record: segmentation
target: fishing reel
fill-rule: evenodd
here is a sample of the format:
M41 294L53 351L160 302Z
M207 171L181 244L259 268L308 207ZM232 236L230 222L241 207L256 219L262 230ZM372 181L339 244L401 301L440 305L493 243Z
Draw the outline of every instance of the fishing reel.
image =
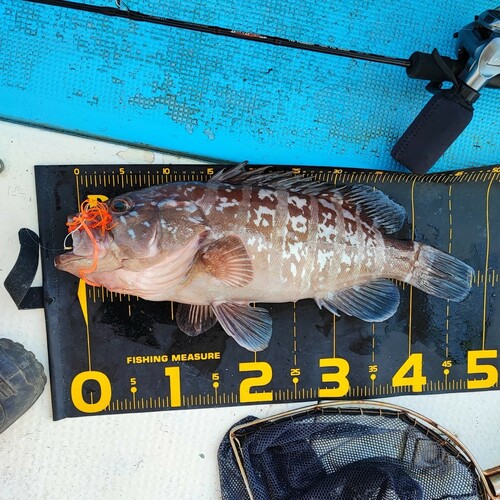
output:
M476 17L475 21L467 25L459 32L454 35L457 40L457 60L443 57L435 50L430 54L415 52L411 57L407 73L410 78L430 79L426 89L434 95L418 115L393 148L391 154L393 158L413 172L421 174L427 172L452 144L472 120L474 110L473 105L480 96L480 90L484 87L500 88L500 6L493 10L487 10ZM451 87L443 88L444 81L451 82Z

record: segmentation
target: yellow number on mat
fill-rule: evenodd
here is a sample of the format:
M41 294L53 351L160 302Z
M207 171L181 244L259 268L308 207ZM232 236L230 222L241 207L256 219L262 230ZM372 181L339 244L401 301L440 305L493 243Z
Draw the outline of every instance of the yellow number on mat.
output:
M467 361L467 370L468 374L481 374L485 375L485 378L477 379L472 379L467 381L467 389L481 389L493 387L498 381L498 371L495 366L487 364L478 364L478 360L483 359L497 359L498 355L497 350L476 350L474 351L469 351Z
M177 407L181 406L181 394L180 371L180 366L171 366L169 367L165 367L165 376L169 378L170 392L170 407Z
M76 375L73 380L71 386L71 398L74 405L77 409L85 413L96 413L102 411L110 404L112 392L110 380L104 373L97 371L85 371ZM84 383L90 380L94 380L100 385L100 397L98 401L89 403L84 400L82 395Z
M321 379L323 383L333 383L337 384L337 387L325 388L318 388L318 397L323 398L329 398L342 397L348 393L350 386L347 376L350 369L348 361L342 358L321 358L319 361L319 366L321 367L336 368L337 371L323 373Z
M254 392L250 392L253 387L259 387L264 386L270 383L272 379L272 367L266 362L244 362L239 364L239 372L257 371L262 373L256 377L252 377L242 380L239 392L240 402L258 402L273 401L273 395L272 391Z
M423 388L427 382L427 378L422 374L423 362L423 357L422 353L413 353L405 361L392 378L392 387L411 387L413 392L422 392ZM412 375L409 375L410 370L414 371Z

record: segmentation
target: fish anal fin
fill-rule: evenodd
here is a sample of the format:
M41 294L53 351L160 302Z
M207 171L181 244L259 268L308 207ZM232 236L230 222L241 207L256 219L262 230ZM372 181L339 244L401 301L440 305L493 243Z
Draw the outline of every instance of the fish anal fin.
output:
M258 307L253 307L246 303L236 302L214 302L212 306L217 319L228 335L234 338L237 343L249 351L260 351L264 349L268 346L272 333L272 319L269 313L266 309Z
M241 287L250 283L253 279L253 264L241 239L238 236L230 235L214 242L205 250L200 259L206 270L215 277L229 286L236 287Z
M322 309L324 308L336 316L340 316L336 308L333 304L328 298L328 296L324 297L316 297L315 300L316 303L319 308Z
M210 305L202 305L178 304L176 314L176 320L180 330L190 336L196 336L208 330L217 323L217 319Z
M400 296L399 291L396 285L390 281L385 279L379 279L327 294L321 300L330 306L329 307L368 322L379 322L384 321L393 316L399 306Z

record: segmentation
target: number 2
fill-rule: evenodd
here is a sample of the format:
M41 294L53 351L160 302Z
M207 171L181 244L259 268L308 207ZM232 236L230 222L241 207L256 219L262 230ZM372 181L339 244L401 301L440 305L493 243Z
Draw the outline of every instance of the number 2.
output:
M239 372L256 371L262 372L258 377L252 377L242 380L240 387L240 402L258 402L273 401L273 395L272 391L265 391L257 393L250 390L254 387L259 387L264 386L270 383L272 379L272 367L266 362L244 362L239 364Z

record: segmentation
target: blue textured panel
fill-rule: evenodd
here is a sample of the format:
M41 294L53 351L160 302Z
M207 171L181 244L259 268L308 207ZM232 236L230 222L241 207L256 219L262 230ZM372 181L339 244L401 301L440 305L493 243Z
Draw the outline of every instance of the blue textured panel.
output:
M0 15L3 27L0 33L0 118L194 155L232 160L247 159L255 163L286 163L368 167L404 170L389 157L391 147L430 97L423 82L409 80L402 68L271 46L200 33L11 0L0 0ZM232 0L161 1L157 0L127 0L129 8L158 15L400 57L407 57L415 50L430 51L434 46L446 55L454 56L453 33L491 5L487 1L461 2L459 10L455 1L405 0L398 3L358 0L331 5L317 0L250 0L243 3ZM477 104L474 121L432 170L445 170L498 162L500 90L485 89ZM114 0L88 0L84 3L114 6Z

